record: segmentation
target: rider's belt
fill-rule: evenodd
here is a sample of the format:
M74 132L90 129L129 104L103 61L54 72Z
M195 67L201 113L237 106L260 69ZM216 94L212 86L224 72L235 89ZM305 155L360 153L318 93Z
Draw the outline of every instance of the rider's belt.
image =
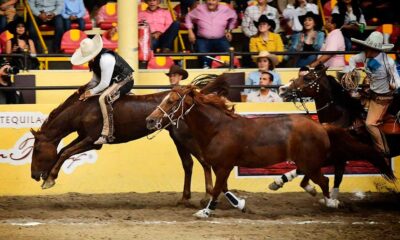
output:
M113 78L112 77L113 82L118 83L123 81L127 81L126 82L131 79L133 79L133 73L130 74L126 76L118 75Z
M389 103L393 100L393 92L389 92L384 94L380 94L373 92L371 92L371 99L378 103L384 104Z

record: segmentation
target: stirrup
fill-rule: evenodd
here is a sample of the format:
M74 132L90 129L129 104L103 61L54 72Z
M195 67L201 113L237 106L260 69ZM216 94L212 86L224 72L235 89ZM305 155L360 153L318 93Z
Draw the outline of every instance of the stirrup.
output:
M96 145L100 145L108 143L107 138L107 136L102 135L93 143Z

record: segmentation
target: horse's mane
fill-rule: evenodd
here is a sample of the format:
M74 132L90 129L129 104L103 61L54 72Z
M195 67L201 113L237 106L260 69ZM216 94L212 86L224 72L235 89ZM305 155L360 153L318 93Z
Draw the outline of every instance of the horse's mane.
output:
M211 105L223 112L229 116L235 118L239 117L237 116L239 115L235 114L235 110L233 105L229 104L230 103L225 97L221 97L215 94L207 94L207 95L200 93L197 92L197 88L195 87L191 87L191 91L193 92L194 99L197 104L202 104Z
M226 76L224 75L220 75L216 77L212 79L212 78L206 83L208 84L201 88L201 93L206 94L215 93L220 96L227 96L229 92L229 85L226 79Z
M364 111L364 109L360 101L352 97L351 97L350 93L343 88L340 84L333 76L327 75L328 82L331 88L331 90L334 100L335 103L348 110L353 118L355 118L361 115Z
M62 103L50 113L48 117L44 122L41 127L38 131L39 132L46 128L49 123L55 118L64 110L74 102L76 102L78 99L80 94L77 92L75 92L70 96Z

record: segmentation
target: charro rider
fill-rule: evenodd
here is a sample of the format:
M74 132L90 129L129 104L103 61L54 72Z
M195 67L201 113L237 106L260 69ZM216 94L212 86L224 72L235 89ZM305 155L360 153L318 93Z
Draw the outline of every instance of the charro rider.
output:
M371 96L366 122L367 129L371 135L376 147L381 151L385 158L389 158L389 149L383 134L380 131L377 126L381 123L383 117L393 99L394 90L400 86L400 78L396 68L395 62L384 52L392 49L395 45L391 44L383 44L383 34L375 31L370 34L368 38L364 41L352 38L352 41L363 46L364 50L360 53L350 58L349 65L351 71L356 68L357 63L364 63L366 71L370 73L370 84Z
M80 44L80 46L71 57L71 63L74 65L81 65L89 61L89 70L94 72L91 81L87 84L86 91L78 98L83 101L90 97L100 93L99 101L103 119L103 127L100 138L93 143L98 144L103 144L112 142L114 139L113 133L114 133L112 109L112 103L122 95L129 93L132 88L134 82L132 74L134 70L129 65L123 58L113 51L103 48L103 43L100 35L96 34L92 39L88 38L84 39Z

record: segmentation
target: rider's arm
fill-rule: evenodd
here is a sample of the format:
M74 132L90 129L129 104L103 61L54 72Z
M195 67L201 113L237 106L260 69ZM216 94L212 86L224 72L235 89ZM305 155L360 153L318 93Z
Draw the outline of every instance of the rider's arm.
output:
M107 88L110 84L116 61L114 56L112 54L106 53L102 55L100 59L101 77L100 83L94 88L89 91L93 95L98 93L102 91Z
M349 63L350 71L356 68L357 64L357 63L361 63L365 62L366 59L365 52L361 52L361 53L355 55L350 58Z
M398 72L396 68L396 64L395 61L394 61L388 57L389 61L389 67L390 75L393 76L394 79L393 79L396 86L394 87L399 88L400 88L400 77Z

